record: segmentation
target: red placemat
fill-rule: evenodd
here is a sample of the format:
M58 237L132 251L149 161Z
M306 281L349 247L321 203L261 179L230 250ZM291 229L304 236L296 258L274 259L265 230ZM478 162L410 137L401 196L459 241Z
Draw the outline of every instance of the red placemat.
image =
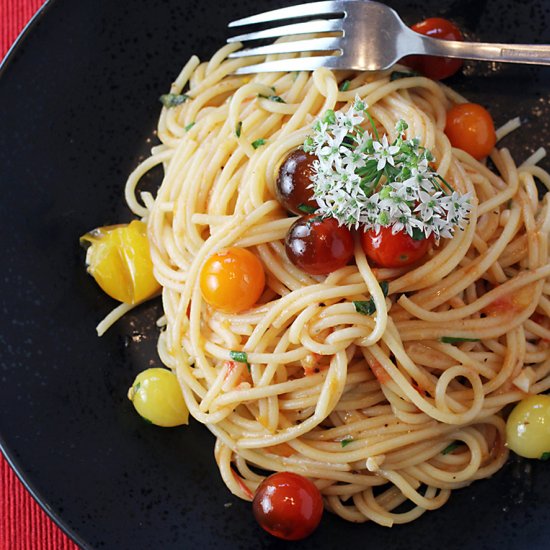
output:
M0 550L77 550L77 546L69 540L51 520L33 499L20 482L0 452ZM3 59L9 48L25 25L44 2L44 0L0 0L0 59Z

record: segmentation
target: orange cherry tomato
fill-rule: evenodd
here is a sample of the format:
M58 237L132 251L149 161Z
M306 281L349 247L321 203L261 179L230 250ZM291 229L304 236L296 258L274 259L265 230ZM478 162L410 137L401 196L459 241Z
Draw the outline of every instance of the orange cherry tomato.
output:
M491 116L488 111L479 104L469 103L455 105L447 113L445 132L453 147L459 148L467 152L478 160L488 155L494 147L496 142L496 135L493 121Z
M260 297L264 289L265 283L265 274L261 261L251 252L245 248L232 247L220 251L209 257L203 265L200 275L200 286L202 295L205 301L215 308L228 313L237 313L248 309L254 305Z
M409 265L421 259L429 249L433 241L433 237L416 240L409 236L405 231L401 231L394 234L391 227L382 227L377 234L373 229L360 233L362 247L367 257L374 262L380 267L393 268L401 267Z
M319 525L323 512L323 502L320 492L312 482L303 476L289 472L280 472L267 477L258 487L253 500L253 513L260 526L269 533L284 540L300 540L310 535Z
M408 56L402 62L413 69L430 78L436 80L441 80L453 75L460 69L463 63L461 59L455 59L430 56ZM445 19L437 17L433 17L417 23L411 27L417 33L440 39L462 41L463 37L461 32L458 27L451 22Z

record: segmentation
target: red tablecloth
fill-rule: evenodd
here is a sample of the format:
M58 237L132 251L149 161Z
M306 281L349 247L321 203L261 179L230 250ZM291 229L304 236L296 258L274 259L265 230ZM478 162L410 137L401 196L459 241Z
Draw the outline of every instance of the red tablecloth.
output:
M33 499L19 481L0 452L0 550L77 550L77 546L70 541L48 517ZM45 0L0 0L0 60L4 57L9 48L23 27L40 7Z

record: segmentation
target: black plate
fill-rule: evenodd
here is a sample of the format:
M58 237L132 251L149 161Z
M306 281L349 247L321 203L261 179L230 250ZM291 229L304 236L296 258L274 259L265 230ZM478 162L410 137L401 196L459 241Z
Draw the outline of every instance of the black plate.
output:
M206 60L225 39L227 21L285 3L263 0L197 1L173 0L58 0L50 2L0 70L0 204L2 265L0 298L2 321L0 336L0 441L8 459L43 506L83 548L135 549L200 547L275 548L285 545L262 532L251 517L250 506L229 494L220 479L213 457L213 441L208 431L195 421L186 429L162 429L145 425L135 413L124 395L135 374L150 364L157 364L154 321L160 314L160 303L149 303L132 313L99 340L93 326L114 306L86 274L77 237L94 226L130 219L121 197L125 177L147 152L160 107L157 101L192 52ZM319 530L301 548L351 547L428 549L469 548L544 548L550 539L550 465L532 463L532 477L523 477L523 463L512 462L494 478L454 493L445 508L427 513L414 524L387 529L371 524L353 525L327 514ZM467 64L463 76L454 77L448 83L491 108L498 125L519 114L527 124L504 142L520 161L541 145L549 144L550 68ZM495 41L550 42L550 7L546 1L502 2L484 0L403 2L392 2L409 24L433 14L454 18L471 37Z

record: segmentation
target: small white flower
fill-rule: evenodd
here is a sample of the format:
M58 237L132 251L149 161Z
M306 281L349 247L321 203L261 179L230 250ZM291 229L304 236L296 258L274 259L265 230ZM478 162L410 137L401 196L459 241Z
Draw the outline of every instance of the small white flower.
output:
M373 141L374 152L374 158L378 160L377 168L379 171L384 169L386 162L394 167L395 163L393 156L398 153L400 148L396 145L390 146L386 135L384 135L381 142L379 141Z

